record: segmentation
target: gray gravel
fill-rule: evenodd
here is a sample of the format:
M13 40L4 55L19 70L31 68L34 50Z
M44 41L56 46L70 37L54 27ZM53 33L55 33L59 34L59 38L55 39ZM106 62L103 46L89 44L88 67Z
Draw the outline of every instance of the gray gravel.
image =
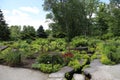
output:
M48 76L48 74L45 74L39 71L36 71L22 68L13 68L6 66L0 65L0 80L47 80Z

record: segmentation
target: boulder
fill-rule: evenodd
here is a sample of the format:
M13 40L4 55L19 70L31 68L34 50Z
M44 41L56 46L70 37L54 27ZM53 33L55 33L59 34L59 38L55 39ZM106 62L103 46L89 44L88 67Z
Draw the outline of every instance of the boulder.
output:
M6 66L0 65L0 80L47 80L48 76L48 74L42 73L43 72L33 70L21 68L15 68L14 66L14 68Z
M7 48L9 47L7 46L0 46L0 51L2 51L6 49Z
M90 65L90 68L86 68L84 71L85 76L86 75L90 75L91 79L92 80L120 80L120 64L116 65L111 65L113 66L107 65L105 65L101 64L99 60L98 59L93 61L92 61Z
M67 80L64 78L49 78L46 80Z
M64 78L65 74L66 73L59 72L61 73L57 72L56 73L52 73L48 76L54 78Z
M74 74L73 77L74 80L85 80L85 76L81 74Z
M61 80L65 78L65 74L69 72L72 72L74 69L70 67L67 66L63 67L60 71L53 73L52 72L49 76L49 80L53 80L52 79L55 80ZM53 78L54 78L55 79L53 79Z

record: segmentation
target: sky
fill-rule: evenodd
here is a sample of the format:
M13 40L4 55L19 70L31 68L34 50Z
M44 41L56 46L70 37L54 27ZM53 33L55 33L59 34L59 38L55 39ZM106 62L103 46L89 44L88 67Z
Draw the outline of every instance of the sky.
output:
M41 25L43 25L44 29L48 29L48 26L51 21L46 20L46 16L47 12L43 10L43 7L42 7L44 0L0 0L0 8L3 12L5 20L6 20L7 24L9 24L9 26L14 25L22 25L20 26L26 25L30 25L35 27L35 29L39 29L37 28ZM108 0L100 0L100 1L108 3L110 1Z

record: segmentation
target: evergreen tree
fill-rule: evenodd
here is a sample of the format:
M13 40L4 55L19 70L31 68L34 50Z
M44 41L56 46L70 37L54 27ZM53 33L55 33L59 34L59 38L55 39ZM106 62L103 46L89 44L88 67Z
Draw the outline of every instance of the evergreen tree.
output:
M0 40L8 40L10 37L9 38L10 32L5 20L4 19L3 13L2 12L0 8Z
M47 35L44 30L42 25L38 28L37 32L37 36L41 38L47 38Z

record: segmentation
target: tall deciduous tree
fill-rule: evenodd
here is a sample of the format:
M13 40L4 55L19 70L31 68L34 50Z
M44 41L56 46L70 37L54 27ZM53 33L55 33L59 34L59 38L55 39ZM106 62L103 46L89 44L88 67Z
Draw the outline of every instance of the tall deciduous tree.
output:
M120 9L118 8L114 8L112 11L112 16L110 18L109 23L110 29L109 29L111 33L113 33L114 36L120 36Z
M97 11L99 3L99 0L82 0L85 7L86 15L89 21L86 23L87 28L86 26L87 29L86 30L89 35L93 35L94 30L93 32L94 28L94 19L96 16Z
M34 39L35 35L36 37L36 32L33 26L23 26L22 37L21 35L22 39Z
M5 20L4 19L3 13L2 12L0 8L0 40L7 40L11 37L9 37L10 34L9 29Z
M108 22L108 18L110 14L109 13L108 5L104 3L100 3L97 11L96 18L96 23L97 25L96 26L99 32L99 36L100 34L101 36L107 33L109 28Z
M110 33L112 33L114 37L115 36L120 36L120 0L110 0L109 8L108 9L110 13L110 16L108 18L109 32Z
M88 23L88 19L87 18L84 4L82 2L84 1L78 0L45 0L44 3L44 9L51 12L52 16L53 16L52 20L56 23L53 24L57 24L59 28L56 28L62 31L63 32L65 32L68 38L68 41L72 40L70 39L72 38L79 35L84 35L86 34L86 30L87 28L85 27L89 27L86 24L87 21ZM56 27L51 27L54 28Z
M11 26L10 29L10 36L12 40L16 40L20 39L21 35L21 26L20 26L14 25L16 26Z

